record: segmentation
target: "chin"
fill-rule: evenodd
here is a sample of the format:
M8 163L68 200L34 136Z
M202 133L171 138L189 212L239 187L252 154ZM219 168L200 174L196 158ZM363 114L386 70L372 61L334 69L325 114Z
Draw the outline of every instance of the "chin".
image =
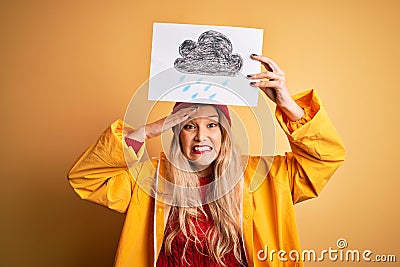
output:
M203 170L207 168L211 165L212 165L216 158L213 156L211 157L207 156L203 156L199 158L194 160L191 159L190 162L193 167L198 171L199 170Z

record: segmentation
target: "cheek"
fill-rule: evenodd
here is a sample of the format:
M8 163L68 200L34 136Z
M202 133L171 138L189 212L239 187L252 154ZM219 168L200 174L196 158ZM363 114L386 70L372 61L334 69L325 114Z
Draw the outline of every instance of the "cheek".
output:
M181 147L183 152L189 148L190 148L190 144L189 142L190 138L187 133L181 132L180 135L180 139Z
M213 137L214 144L218 151L220 150L222 142L222 137L220 133L216 133L218 134L215 134L214 139Z

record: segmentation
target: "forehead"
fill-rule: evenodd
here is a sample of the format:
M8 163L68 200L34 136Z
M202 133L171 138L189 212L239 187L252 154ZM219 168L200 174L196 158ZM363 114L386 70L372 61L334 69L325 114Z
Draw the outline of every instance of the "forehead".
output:
M211 117L216 120L218 119L218 115L217 111L215 107L211 105L199 105L197 111L189 117L192 119L198 118L201 117Z

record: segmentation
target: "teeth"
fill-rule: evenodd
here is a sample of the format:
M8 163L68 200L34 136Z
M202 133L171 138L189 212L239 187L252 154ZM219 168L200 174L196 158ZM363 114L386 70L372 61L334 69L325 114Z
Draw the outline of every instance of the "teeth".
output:
M194 146L194 151L204 151L211 150L211 147L207 146L203 146L199 147L201 146L196 146L195 148Z

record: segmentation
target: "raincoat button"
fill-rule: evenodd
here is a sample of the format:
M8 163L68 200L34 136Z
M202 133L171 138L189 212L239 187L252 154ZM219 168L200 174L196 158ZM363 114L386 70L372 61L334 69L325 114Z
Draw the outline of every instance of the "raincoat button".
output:
M249 219L251 217L249 215L245 215L245 219Z
M162 213L161 212L164 210L162 208L158 208L158 212Z

